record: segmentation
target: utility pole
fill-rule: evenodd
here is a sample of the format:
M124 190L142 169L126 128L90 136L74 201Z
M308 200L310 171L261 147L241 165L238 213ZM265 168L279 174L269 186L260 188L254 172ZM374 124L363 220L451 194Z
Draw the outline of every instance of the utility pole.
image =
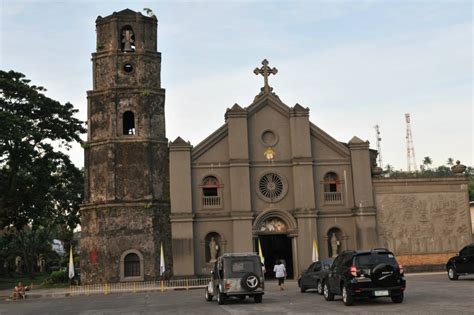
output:
M374 127L376 131L376 142L378 154L378 166L383 169L382 156L381 147L381 143L380 143L382 139L381 140L379 126L378 124L374 126Z
M406 129L407 152L407 168L408 172L415 171L417 170L417 168L415 156L415 151L414 147L412 134L410 120L410 113L405 113Z

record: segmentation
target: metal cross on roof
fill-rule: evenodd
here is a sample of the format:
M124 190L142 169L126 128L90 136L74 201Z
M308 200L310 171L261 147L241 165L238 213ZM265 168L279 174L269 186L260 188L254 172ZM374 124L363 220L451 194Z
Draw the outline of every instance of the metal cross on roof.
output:
M270 92L270 88L268 84L268 77L271 73L272 74L276 75L278 71L276 68L272 68L268 67L268 63L269 63L265 58L262 62L263 67L259 68L258 67L254 69L254 73L257 75L261 74L264 78L264 91L266 92Z

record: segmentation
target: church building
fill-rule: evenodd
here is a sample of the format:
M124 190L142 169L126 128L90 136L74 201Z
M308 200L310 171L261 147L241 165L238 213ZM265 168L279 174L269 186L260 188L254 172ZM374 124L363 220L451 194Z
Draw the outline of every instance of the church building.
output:
M296 275L310 264L312 257L312 244L315 239L321 257L333 257L345 249L362 248L372 248L376 246L376 213L373 194L372 175L376 152L369 149L369 143L356 137L345 143L336 140L311 122L309 109L297 104L292 107L285 104L269 85L269 75L277 73L277 69L269 67L269 61L263 60L261 67L254 70L255 74L263 75L263 86L251 105L243 107L236 104L225 112L225 123L208 137L194 147L179 137L170 144L170 172L171 218L175 274L207 274L212 259L210 244L211 239L218 243L219 254L226 252L256 252L260 241L267 270L272 270L276 260L284 259L289 277Z
M165 264L167 275L178 277L208 275L217 256L231 252L256 252L261 245L267 270L272 270L276 260L284 260L290 278L298 276L312 261L313 243L317 243L319 258L333 257L347 249L368 249L376 247L386 247L395 252L401 263L414 266L428 262L434 265L443 265L448 257L472 240L466 177L461 175L443 178L425 178L393 179L380 177L381 169L376 166L377 151L369 149L369 142L355 136L346 142L336 140L310 120L309 108L296 104L288 107L268 83L278 70L265 59L253 72L263 78L262 86L252 103L244 106L236 104L226 110L224 124L196 146L179 137L170 143L166 137L165 120L165 91L161 85L161 54L157 50L157 18L127 9L96 20L97 48L92 55L93 71L93 88L88 93L88 137L85 145L85 198L81 210L81 279L83 283L156 280L164 277L159 266ZM164 262L160 260L161 246L164 250Z

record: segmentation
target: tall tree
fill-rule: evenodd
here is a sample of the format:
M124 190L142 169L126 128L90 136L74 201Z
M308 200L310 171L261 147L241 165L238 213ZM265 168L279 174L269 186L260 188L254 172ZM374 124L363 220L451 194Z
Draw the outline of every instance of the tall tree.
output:
M450 157L449 157L447 161L447 165L450 166L454 165L454 159Z
M432 164L432 159L428 156L427 156L423 158L423 170L428 170L430 165Z
M0 70L0 228L13 225L18 231L26 225L50 226L54 224L66 224L72 228L78 223L78 210L82 195L82 172L73 165L68 156L55 147L70 149L71 142L81 142L80 134L86 132L83 123L73 116L79 111L69 103L62 104L44 95L45 88L30 84L23 74L12 71L6 72Z

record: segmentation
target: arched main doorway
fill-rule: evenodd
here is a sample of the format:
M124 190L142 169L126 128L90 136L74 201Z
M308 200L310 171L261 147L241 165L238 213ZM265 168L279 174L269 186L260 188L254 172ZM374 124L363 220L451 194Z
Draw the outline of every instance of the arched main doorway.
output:
M260 243L265 261L264 263L266 271L265 278L270 279L275 277L273 270L278 261L283 260L287 271L287 278L294 278L294 261L295 263L293 243L294 243L293 234L295 230L295 222L290 218L286 218L287 215L282 216L272 211L258 216L254 223L254 247L256 252L258 252L258 244Z

